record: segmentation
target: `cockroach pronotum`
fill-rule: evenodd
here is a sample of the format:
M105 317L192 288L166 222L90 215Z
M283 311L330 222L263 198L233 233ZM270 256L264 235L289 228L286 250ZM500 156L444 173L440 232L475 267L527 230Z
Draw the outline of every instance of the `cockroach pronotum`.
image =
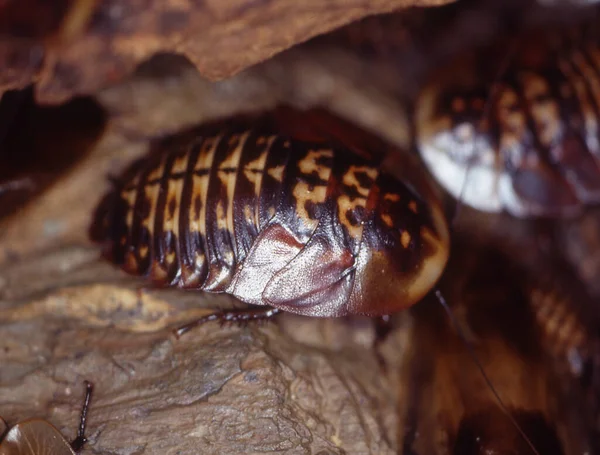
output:
M459 57L442 70L438 69L419 97L415 116L418 149L430 171L453 196L476 209L492 212L506 211L518 217L574 216L583 206L600 202L600 50L598 38L593 27L576 29L556 29L525 33L514 38L501 40L490 46L474 50Z
M145 160L134 164L99 205L90 237L105 244L104 254L130 274L148 276L154 283L232 295L246 303L260 307L217 313L205 320L235 321L270 318L282 310L307 316L334 317L359 314L380 317L417 303L435 284L445 266L449 253L449 235L445 217L429 186L413 173L411 184L382 169L383 157L376 154L385 149L382 141L321 110L302 111L283 106L267 113L238 117L207 124L186 135L172 138Z
M42 455L46 454L63 455L76 455L83 447L87 441L85 434L87 415L93 389L93 383L85 381L86 391L77 436L73 442L69 443L53 425L43 419L29 419L18 423L14 426L4 435L7 427L6 423L0 418L0 436L5 435L0 442L0 455Z

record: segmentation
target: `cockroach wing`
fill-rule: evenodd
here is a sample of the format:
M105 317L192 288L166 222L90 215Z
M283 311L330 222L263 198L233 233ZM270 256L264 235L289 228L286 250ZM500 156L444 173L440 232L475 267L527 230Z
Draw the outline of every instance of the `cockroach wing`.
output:
M264 305L269 303L264 302L262 296L264 288L274 275L278 271L291 261L301 250L303 246L293 235L280 224L275 223L262 230L255 240L248 254L236 272L231 285L230 293L244 302L257 305Z
M56 428L46 421L38 419L32 419L20 423L12 427L0 444L0 455L75 455L75 453L70 445Z
M288 264L273 276L265 288L263 295L264 300L274 307L293 313L328 317L347 315L346 303L352 287L353 280L352 267L354 263L354 259L350 251L341 245L336 243L336 239L329 238L325 235L321 235L317 232L297 256Z

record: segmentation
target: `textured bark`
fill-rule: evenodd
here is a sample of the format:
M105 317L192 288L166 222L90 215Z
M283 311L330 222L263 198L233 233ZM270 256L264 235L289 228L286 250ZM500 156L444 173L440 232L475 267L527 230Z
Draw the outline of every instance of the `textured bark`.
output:
M411 6L439 5L449 0L339 0L324 2L317 0L299 2L291 0L259 1L242 0L189 2L154 0L118 1L74 0L57 2L53 11L42 2L31 0L25 8L22 1L4 2L0 9L0 66L3 70L0 80L0 91L23 86L35 81L39 100L46 102L60 102L73 95L95 93L99 88L115 82L133 70L135 66L157 53L172 52L184 55L192 61L202 75L212 80L225 78L296 44L368 15L389 12L395 9Z
M285 330L273 324L265 327L221 328L212 323L178 340L164 327L209 311L200 309L209 300L192 294L183 299L176 293L138 295L137 291L117 285L106 284L63 288L12 310L3 309L0 329L2 370L0 374L0 401L4 418L11 424L30 416L45 417L59 428L67 438L74 437L83 390L82 379L92 380L96 386L89 417L89 453L162 453L166 452L219 454L224 453L329 453L393 454L391 444L386 438L385 423L393 419L393 400L388 395L392 393L368 346L352 343L351 337L362 331L339 325L333 334L343 348L335 349L315 339L315 325L292 321ZM79 264L79 279L90 273L90 280L113 273L109 269ZM302 333L303 327L311 333L311 345L295 340L289 333ZM361 329L368 341L369 325Z

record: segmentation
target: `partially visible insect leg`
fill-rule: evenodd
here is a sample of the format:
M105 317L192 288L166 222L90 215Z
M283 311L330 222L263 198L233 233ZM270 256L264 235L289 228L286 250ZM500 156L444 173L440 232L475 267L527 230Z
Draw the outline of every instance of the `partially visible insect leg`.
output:
M245 323L250 321L267 320L272 318L281 312L279 309L270 307L260 307L258 308L248 308L228 310L219 311L203 317L182 326L174 330L174 334L178 338L192 329L200 326L208 322L217 321L223 323Z
M87 415L92 394L93 390L93 384L86 380L84 383L86 387L86 392L84 402L81 413L80 424L78 430L77 436L71 443L71 447L76 453L80 451L83 447L87 441L87 439L85 436L85 432L87 420Z

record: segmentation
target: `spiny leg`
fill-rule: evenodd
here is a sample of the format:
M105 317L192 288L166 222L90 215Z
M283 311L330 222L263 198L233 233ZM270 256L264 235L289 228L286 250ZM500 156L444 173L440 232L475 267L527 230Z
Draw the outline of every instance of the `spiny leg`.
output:
M87 439L85 436L85 432L87 420L87 415L90 403L93 390L93 384L86 380L84 383L86 387L86 392L84 402L81 413L80 424L78 430L77 437L71 442L71 446L77 454L83 447L87 441Z
M279 309L270 307L261 307L257 308L248 308L219 311L203 317L184 325L174 330L174 333L177 339L189 331L208 322L218 321L222 324L229 323L238 323L240 324L252 321L267 320L271 319L281 312Z

